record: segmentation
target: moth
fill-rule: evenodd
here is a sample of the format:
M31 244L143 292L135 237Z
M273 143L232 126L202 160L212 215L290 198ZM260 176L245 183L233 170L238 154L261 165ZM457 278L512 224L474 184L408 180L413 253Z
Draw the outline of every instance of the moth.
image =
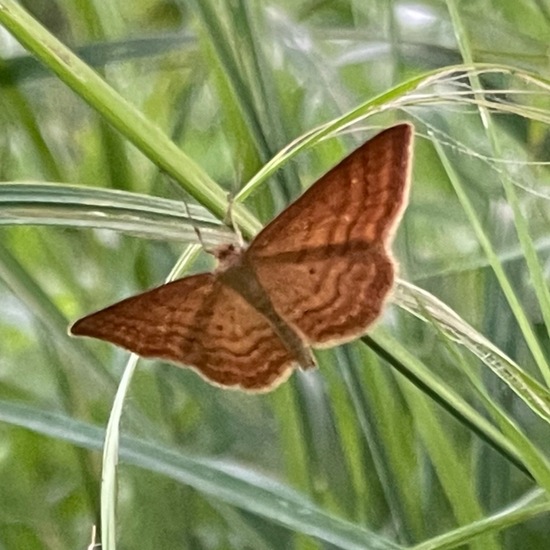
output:
M295 366L306 370L316 365L310 348L329 347L353 340L363 334L380 314L394 280L395 265L389 249L397 226L408 200L413 130L411 125L403 123L383 131L360 147L322 177L264 228L246 249L232 245L221 247L216 254L219 264L215 271L186 277L129 298L78 320L70 329L71 334L105 340L145 357L164 359L193 369L208 381L220 386L259 392L271 390L288 378Z

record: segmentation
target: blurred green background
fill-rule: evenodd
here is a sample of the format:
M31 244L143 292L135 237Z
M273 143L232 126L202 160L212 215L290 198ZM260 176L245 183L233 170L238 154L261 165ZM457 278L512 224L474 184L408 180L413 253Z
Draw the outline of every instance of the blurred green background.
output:
M417 131L411 200L393 246L403 280L370 339L318 353L320 370L296 374L272 394L255 396L213 388L190 371L158 362L141 360L125 400L117 497L116 530L119 548L248 549L416 548L545 549L550 543L548 491L550 487L549 251L550 247L550 4L545 0L398 1L394 0L282 1L151 0L115 1L28 0L20 3L34 19L21 16L13 0L0 1L0 233L0 549L85 549L99 520L102 447L105 427L128 354L107 344L67 337L67 325L82 315L163 282L188 244L197 242L181 201L186 199L208 245L228 242L229 234L216 220L226 209L225 192L237 193L266 163L294 139L311 138L297 155L285 150L273 176L258 181L235 217L248 236L269 220L327 169L380 129L401 120L411 120ZM111 87L110 95L50 40L50 33L100 75ZM202 253L189 268L193 272L213 267L210 257ZM188 156L166 148L149 121ZM148 195L144 199L112 190ZM67 65L55 64L56 52Z

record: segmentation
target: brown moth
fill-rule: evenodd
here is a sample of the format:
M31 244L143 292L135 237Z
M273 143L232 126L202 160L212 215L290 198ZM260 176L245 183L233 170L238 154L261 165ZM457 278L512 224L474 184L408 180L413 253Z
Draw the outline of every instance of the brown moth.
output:
M191 367L212 384L252 391L269 391L288 378L295 366L308 370L316 365L310 347L328 347L350 341L363 334L380 313L394 280L394 263L388 249L408 199L413 129L410 124L400 124L382 132L356 150L321 178L262 230L246 249L232 245L220 248L216 255L220 262L215 272L186 277L122 301L79 320L70 329L70 333L106 340L145 357L160 358Z

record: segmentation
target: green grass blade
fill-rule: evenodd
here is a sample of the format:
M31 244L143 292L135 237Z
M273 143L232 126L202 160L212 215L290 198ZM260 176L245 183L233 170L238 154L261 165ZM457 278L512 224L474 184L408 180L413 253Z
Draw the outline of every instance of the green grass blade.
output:
M40 59L70 87L164 171L185 187L187 191L217 217L223 219L229 207L225 192L211 180L205 172L179 149L160 129L144 117L139 111L123 98L91 69L26 12L18 3L12 0L1 0L0 5L0 22L30 51ZM236 205L234 212L235 219L244 233L250 235L254 234L259 228L257 221L243 208Z
M455 530L451 530L441 535L425 541L410 548L410 550L449 550L453 548L463 548L464 545L472 543L477 537L497 532L537 517L542 514L548 514L550 511L550 503L546 502L532 503L533 498L529 497L511 505L505 509L482 519L459 528ZM540 501L540 492L538 495Z
M442 147L437 140L433 140L434 146L443 164L455 191L482 247L497 278L520 328L533 357L541 372L544 373L548 371L545 355L531 326L526 316L522 306L512 286L488 237L462 184L460 178L449 161ZM547 422L550 417L546 416Z
M550 392L543 386L530 376L500 350L460 318L455 312L434 297L410 284L400 281L395 294L395 302L422 319L427 311L431 320L437 321L438 328L452 340L461 344L473 353L519 396L533 411L547 422L550 422Z
M517 195L511 180L506 172L502 172L501 180L507 200L513 211L516 230L523 252L542 314L545 321L546 332L550 337L550 291L541 264L538 259L535 246L529 234L526 220L521 210ZM538 346L534 335L530 332L527 320L521 315L522 311L507 282L500 278L505 273L500 270L498 275L511 306L518 319L541 373L545 380L547 385L550 385L550 366L544 359L544 355ZM448 0L447 2L457 36L462 55L467 63L473 63L472 49L468 35L465 29L458 9L455 0ZM502 153L489 110L485 108L483 102L479 101L479 108L480 116L487 131L494 156L500 158ZM475 90L484 90L476 73L469 75ZM488 239L480 235L481 225L476 223L475 228L479 238L485 243L484 248L489 244ZM469 215L473 216L474 211L469 206L468 211ZM481 98L484 92L478 92L476 97ZM455 175L453 182L459 182ZM491 261L494 270L496 265Z
M397 550L401 547L363 528L324 513L303 496L273 480L225 461L218 461L173 451L157 443L122 437L119 454L123 461L162 474L212 497L267 518L290 529L312 536L346 550ZM0 399L0 420L88 449L101 450L104 432L95 426L28 406Z
M78 228L92 228L113 230L136 237L151 239L181 241L185 242L198 240L194 228L199 227L204 244L214 246L234 242L234 235L206 210L198 205L189 204L190 220L182 203L178 201L118 190L76 186L58 183L0 183L0 225L41 225Z

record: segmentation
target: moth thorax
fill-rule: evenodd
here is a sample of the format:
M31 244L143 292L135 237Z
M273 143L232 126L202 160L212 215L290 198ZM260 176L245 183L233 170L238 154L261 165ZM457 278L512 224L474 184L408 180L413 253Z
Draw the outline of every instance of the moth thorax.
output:
M226 244L218 246L214 249L213 254L220 264L216 267L216 272L223 272L230 268L241 264L245 248L236 244Z

